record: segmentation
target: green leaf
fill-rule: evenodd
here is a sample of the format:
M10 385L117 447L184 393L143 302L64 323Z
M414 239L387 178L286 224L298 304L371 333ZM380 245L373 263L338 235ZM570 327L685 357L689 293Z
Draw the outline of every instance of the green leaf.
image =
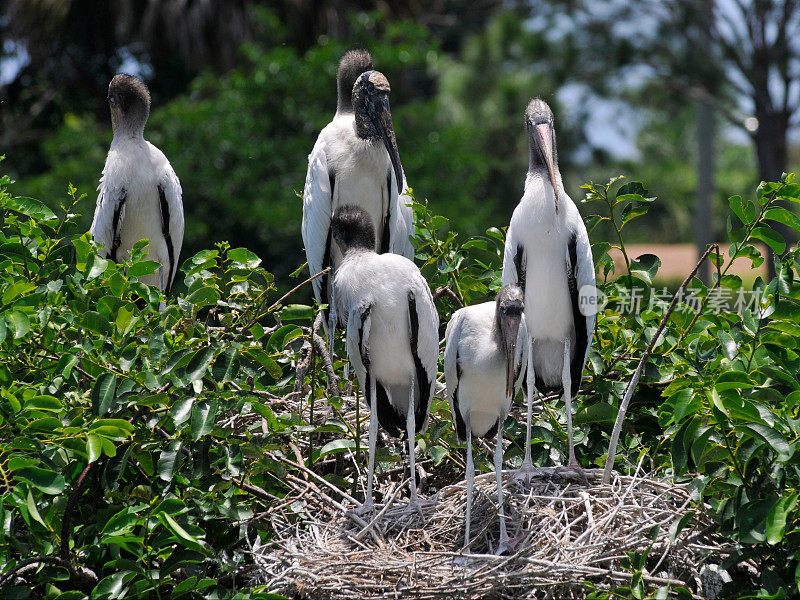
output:
M752 237L762 241L771 247L774 252L778 254L782 254L786 248L786 244L782 235L776 231L766 226L757 226L752 233Z
M191 535L182 527L168 513L161 511L156 516L161 523L172 533L178 538L183 545L189 548L208 554L210 553L196 538Z
M129 268L127 273L129 277L136 277L138 278L156 273L161 266L158 262L151 260L145 260L143 261L134 263Z
M15 211L37 220L46 221L57 219L57 216L45 205L40 201L31 198L15 196L17 197L4 197L4 208Z
M87 435L86 450L88 457L88 463L93 463L99 458L102 452L102 443L101 438L97 435L92 433Z
M774 206L767 209L764 214L764 218L772 220L783 224L797 231L800 231L800 217L783 207L778 206Z
M17 310L4 314L6 320L14 332L14 339L19 339L25 336L30 330L30 320L26 314Z
M102 416L108 413L114 404L117 378L115 374L111 373L105 373L100 375L96 381L91 394L93 412L98 416Z
M181 443L176 440L170 443L169 447L161 452L159 458L157 466L159 477L164 481L169 482L171 481L178 466Z
M184 396L177 399L170 410L173 422L176 427L180 425L189 419L195 399L196 398Z
M24 410L38 410L58 412L62 409L62 404L60 400L50 395L33 396L24 402Z
M631 261L631 271L633 274L637 274L648 283L651 285L661 264L660 260L656 255L650 254L644 254Z
M16 281L5 289L2 296L2 302L5 306L17 298L26 294L36 289L37 285L26 281Z
M195 404L192 410L192 414L191 427L192 437L195 441L208 434L213 427L218 407L218 402L203 400Z
M219 294L217 290L209 286L199 288L186 297L186 301L193 305L196 308L200 308L211 305L215 305L219 299Z
M126 583L137 575L129 571L121 571L112 574L102 579L93 590L91 596L93 600L102 600L120 598Z
M102 335L109 336L113 334L113 330L109 321L106 317L95 311L87 311L83 316L81 321L83 326L90 331L102 334Z
M299 304L291 304L282 309L280 315L282 321L300 320L304 321L313 319L314 310L313 307Z
M715 389L720 392L730 389L750 389L754 387L754 385L747 373L740 371L725 371L718 377L714 385Z
M800 496L796 493L787 496L783 496L771 507L767 516L766 525L767 543L772 545L776 544L782 540L785 534L787 525L787 518L789 514L795 507Z
M744 208L744 204L741 196L737 195L729 197L729 205L731 209L743 224L747 224L745 219Z
M192 381L200 379L204 376L208 367L214 359L214 350L209 347L205 347L196 352L186 366L186 374L189 381Z
M240 368L240 362L237 351L232 348L228 348L224 353L220 354L214 362L212 369L212 376L215 381L222 382L233 381L238 375Z
M14 477L22 481L29 483L41 491L47 494L53 495L61 493L65 488L65 478L60 474L50 470L37 467L26 467L14 472Z
M753 423L747 423L736 428L747 431L763 439L775 451L778 456L779 460L785 461L791 458L793 451L789 445L785 437L773 428L761 424Z
M115 514L108 520L101 530L101 534L104 536L118 535L129 532L141 521L140 517L128 507L126 507Z

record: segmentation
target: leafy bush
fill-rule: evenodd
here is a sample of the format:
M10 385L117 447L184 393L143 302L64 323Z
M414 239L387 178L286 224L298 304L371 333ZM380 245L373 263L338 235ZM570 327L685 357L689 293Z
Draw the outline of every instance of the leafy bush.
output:
M0 593L9 598L273 598L246 585L248 539L270 540L269 510L302 511L302 507L281 505L285 480L313 472L358 496L358 462L365 463L365 445L345 413L351 410L320 358L324 346L315 334L315 309L278 296L273 278L251 251L221 243L184 261L186 292L167 299L137 279L157 268L140 243L128 264L118 265L96 256L94 243L77 226L75 190L56 212L36 201L11 195L7 178L0 181L0 568ZM696 500L711 504L722 534L739 545L727 563L735 579L726 589L728 596L787 597L797 592L799 554L797 460L800 394L798 249L791 249L778 260L778 277L747 290L714 250L718 273L710 288L693 279L657 341L629 409L615 467L630 472L642 461L654 475L691 482ZM602 310L575 415L577 456L584 466L604 466L618 404L643 351L666 314L673 292L652 286L660 262L653 256L629 257L624 274L616 274L608 254L612 241L593 244L599 284L608 301ZM443 327L458 302L471 303L492 298L499 286L504 232L490 228L485 235L464 239L422 202L415 202L417 259L432 288L449 287L438 301ZM786 250L770 223L782 222L800 231L800 220L780 203L800 201L800 185L788 175L779 183L761 184L754 200L731 198L728 256L762 261L756 241ZM428 492L463 478L462 444L456 439L446 401L436 398L429 430L418 440L429 477ZM652 203L641 183L586 185L586 203L603 214L586 219L590 229L601 222L615 230L613 244L624 249L624 232ZM536 421L533 457L539 466L562 462L566 440L562 400L550 398ZM631 586L613 593L638 597L667 591L644 588L637 574L653 565L646 553L630 557ZM508 419L506 465L521 462L524 439L522 423ZM402 463L400 446L379 447L378 460L385 469ZM491 454L486 448L475 457L478 468L491 470ZM343 364L338 358L331 367L341 376Z

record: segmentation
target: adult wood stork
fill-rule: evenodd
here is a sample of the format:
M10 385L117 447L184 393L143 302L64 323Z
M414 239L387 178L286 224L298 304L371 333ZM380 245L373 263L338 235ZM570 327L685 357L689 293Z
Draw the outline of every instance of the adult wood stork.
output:
M90 232L95 240L104 246L107 257L114 261L127 259L134 244L141 239L149 239L149 257L162 265L155 274L140 277L141 281L168 291L175 277L184 233L184 220L181 185L171 165L163 153L143 137L144 128L150 111L150 96L146 85L136 77L117 73L109 84L108 95L112 122L113 136L98 189L99 193Z
M474 480L474 466L472 454L472 435L488 438L497 435L494 459L496 475L500 524L499 554L510 547L503 511L502 474L502 434L504 421L510 409L512 400L523 380L527 356L528 336L523 314L523 291L518 285L508 285L501 289L495 302L488 302L463 308L455 312L447 325L444 361L447 395L460 439L466 440L467 456L466 474L467 488L467 502L465 532L465 548L469 552L471 510Z
M335 324L335 302L330 298L331 282L342 259L341 251L331 241L331 217L338 207L348 204L360 207L370 216L375 240L373 249L379 253L392 252L413 260L413 248L408 237L414 232L413 213L401 193L406 187L394 133L389 103L390 86L384 75L372 69L372 58L365 50L354 50L345 54L340 63L337 76L338 102L334 119L322 130L310 155L304 191L302 231L309 268L312 275L330 266L333 273L314 280L313 287L317 302L331 305L333 310L326 323L330 330Z
M595 324L595 272L588 235L583 221L575 205L564 190L557 160L553 113L545 102L537 98L529 103L525 115L529 144L529 167L522 199L514 211L507 234L504 256L502 280L504 285L518 283L524 290L526 324L531 347L528 357L528 425L525 456L522 471L528 474L532 471L530 448L530 423L531 397L533 393L564 393L566 407L569 444L569 468L583 473L575 458L573 439L571 401L577 395Z
M331 222L331 236L344 256L334 278L334 295L340 320L347 330L347 353L356 373L370 409L368 486L363 510L371 510L373 505L373 483L377 430L378 422L391 435L398 436L405 425L409 453L412 504L418 503L415 476L415 434L426 428L430 398L433 393L438 361L438 315L427 283L413 262L402 256L390 253L378 254L375 250L375 230L368 213L360 207L347 205L337 208Z

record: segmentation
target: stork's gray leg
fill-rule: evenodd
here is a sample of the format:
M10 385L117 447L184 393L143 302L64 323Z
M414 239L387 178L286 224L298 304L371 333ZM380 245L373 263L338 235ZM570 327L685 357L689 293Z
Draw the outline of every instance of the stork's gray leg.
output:
M568 466L573 467L579 466L576 460L574 450L572 417L571 402L572 398L571 387L570 354L570 339L566 338L564 348L562 375L562 385L564 393L567 421L569 453L568 457L569 461Z
M329 357L332 364L334 355L335 336L335 332L337 317L336 304L334 298L334 289L331 283L329 293L328 325L328 343Z
M373 509L373 485L375 465L375 460L376 444L378 424L377 410L376 387L376 383L374 378L368 371L368 375L370 382L369 390L370 398L370 412L369 435L368 441L369 445L368 474L368 478L366 495L364 503L362 506L362 512L371 512Z
M527 403L526 432L526 438L523 463L516 475L517 478L524 478L527 484L530 482L532 476L536 471L532 464L531 451L532 419L532 414L533 396L537 393L535 387L535 375L533 363L533 359L532 338L528 337L528 344L527 385L526 399Z
M407 429L410 473L411 479L410 483L411 487L411 505L418 506L418 499L416 482L415 459L415 436L416 432L415 421L414 398L415 392L415 375L412 369L408 406L407 421Z
M509 541L509 537L507 533L504 510L503 489L503 476L502 472L503 460L503 428L506 417L505 411L499 415L496 445L494 456L494 465L496 474L498 502L498 516L500 524L500 536L497 554L502 554L511 548Z
M570 355L570 338L565 339L562 375L562 386L564 391L565 407L567 420L568 442L568 465L563 469L577 473L584 484L588 486L588 481L584 469L580 466L575 457L573 435L572 412L571 403L572 399L571 386Z
M466 450L467 454L466 465L466 491L467 495L466 506L465 529L465 536L464 553L469 554L470 536L471 509L472 505L474 481L474 467L472 451L472 435L471 428L470 413L465 414L466 442Z

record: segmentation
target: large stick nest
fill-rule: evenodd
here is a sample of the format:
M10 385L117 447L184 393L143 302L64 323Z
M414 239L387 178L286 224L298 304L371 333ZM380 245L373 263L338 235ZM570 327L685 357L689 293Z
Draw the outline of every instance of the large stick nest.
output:
M513 555L492 556L499 543L499 524L494 473L476 476L473 507L471 556L462 554L466 494L464 482L446 487L415 511L397 499L406 482L384 490L385 504L376 505L376 514L360 516L333 499L339 495L325 481L306 470L304 479L291 477L288 483L294 490L283 505L293 509L271 513L275 537L267 544L252 547L258 570L255 580L273 591L290 597L316 599L419 598L582 598L595 587L601 590L631 584L632 570L625 565L629 552L648 553L641 576L645 586L683 586L699 597L710 597L722 583L717 566L730 551L713 535L714 525L706 514L694 508L687 487L638 476L615 475L610 485L601 485L599 472L588 471L589 486L548 469L528 483L509 472L504 473L504 505L509 535L518 541Z

